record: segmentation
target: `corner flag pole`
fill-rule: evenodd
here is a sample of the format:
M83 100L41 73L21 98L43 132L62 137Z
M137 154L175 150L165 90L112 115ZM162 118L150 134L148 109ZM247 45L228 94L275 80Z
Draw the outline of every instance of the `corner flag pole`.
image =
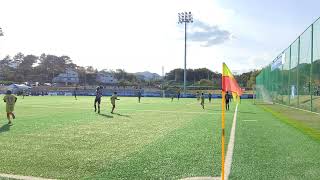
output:
M221 145L221 153L222 151L221 156L221 165L222 173L221 171L222 180L224 180L224 176L225 172L224 173L225 161L225 146L224 148L225 144L225 93L222 89L222 128Z
M222 124L221 122L222 127L221 144L221 172L222 170L221 175L221 180L224 180L225 173L224 169L225 159L224 153L225 155L225 146L224 148L225 142L225 92L223 88L222 89L221 93L222 95L222 111L221 109L222 115ZM222 71L222 88L224 84L224 80L223 76L224 72L223 73ZM223 72L224 70L224 68L222 64L222 66Z

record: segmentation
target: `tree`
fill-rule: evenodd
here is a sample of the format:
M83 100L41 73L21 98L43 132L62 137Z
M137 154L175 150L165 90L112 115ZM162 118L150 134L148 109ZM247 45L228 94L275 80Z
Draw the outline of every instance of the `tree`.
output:
M253 87L256 83L256 77L260 72L260 70L256 70L252 71L249 79L246 84L247 87L249 88L253 88Z
M13 67L17 68L23 60L24 58L24 54L20 52L16 54L13 58L13 59L12 63Z
M213 86L213 82L210 80L206 79L202 79L199 81L199 85L202 86Z
M95 85L96 83L96 77L98 73L98 70L93 68L92 66L87 66L86 69L85 74L86 72L85 77L86 83L91 85Z
M36 63L38 59L38 57L33 55L28 55L23 58L23 59L20 63L17 69L17 73L22 76L17 80L21 82L28 81L32 81L33 77L33 67L34 63Z
M14 73L13 68L10 67L10 65L12 61L11 57L8 54L5 58L0 61L0 74L4 80L11 81L15 80L14 79Z

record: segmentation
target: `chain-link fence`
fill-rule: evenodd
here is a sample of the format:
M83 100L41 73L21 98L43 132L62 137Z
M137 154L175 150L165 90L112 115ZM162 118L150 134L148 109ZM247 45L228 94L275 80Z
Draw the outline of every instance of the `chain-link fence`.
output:
M285 50L270 64L266 67L262 69L261 73L256 78L256 102L265 102L278 103L316 112L320 112L320 19L319 19L309 27Z

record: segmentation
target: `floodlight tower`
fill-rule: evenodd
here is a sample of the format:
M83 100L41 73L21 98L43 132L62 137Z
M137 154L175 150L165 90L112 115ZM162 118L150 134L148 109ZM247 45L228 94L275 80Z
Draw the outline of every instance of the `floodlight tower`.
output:
M193 23L193 16L191 12L180 12L182 13L178 13L178 17L179 19L178 23L181 24L183 24L184 22L185 28L185 43L184 60L184 94L186 94L186 53L187 43L186 45L187 37L187 23Z

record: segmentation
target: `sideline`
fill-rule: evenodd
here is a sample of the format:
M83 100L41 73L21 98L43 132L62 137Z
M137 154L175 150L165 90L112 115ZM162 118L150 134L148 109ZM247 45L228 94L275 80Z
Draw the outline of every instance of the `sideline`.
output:
M10 174L4 174L0 173L0 178L8 178L22 180L56 180L54 179L50 179L37 177L27 176L14 175Z
M225 180L228 180L229 176L231 172L232 159L233 155L234 145L235 141L235 137L236 123L237 119L238 103L236 106L234 115L233 120L232 126L230 134L230 138L229 140L227 152L226 156L225 169Z
M278 103L275 103L275 104L290 108L303 111L306 112L312 113L315 114L320 115L320 113L315 112L311 111L298 108L289 106L287 105L282 104Z
M228 145L227 154L226 152L225 170L225 180L228 180L229 176L231 172L232 159L233 155L234 146L235 140L235 136L236 124L238 108L238 104L237 103L235 110L233 118L232 129L231 127L230 137ZM221 176L219 177L189 177L183 178L180 180L221 180Z

